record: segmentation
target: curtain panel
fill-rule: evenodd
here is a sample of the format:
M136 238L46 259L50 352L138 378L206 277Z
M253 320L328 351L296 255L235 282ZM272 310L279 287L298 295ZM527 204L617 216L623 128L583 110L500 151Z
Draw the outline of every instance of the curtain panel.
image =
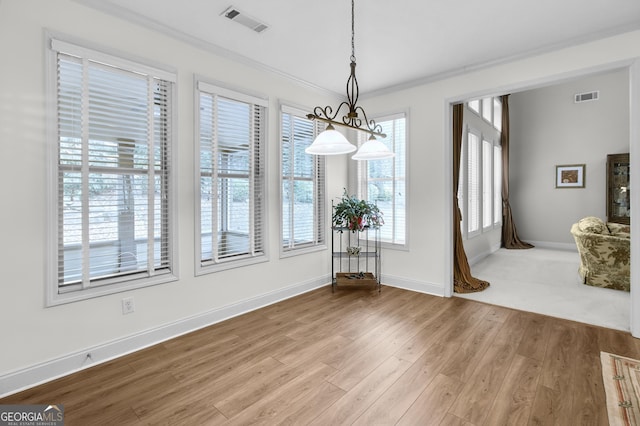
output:
M502 194L503 210L502 239L501 246L508 249L527 249L535 247L531 244L521 241L517 234L516 226L512 214L509 198L509 132L510 128L509 117L509 106L508 101L509 95L501 95L502 107L502 120L501 143L503 169L502 178Z
M454 291L458 293L466 293L482 291L490 285L489 282L478 279L472 276L470 268L463 244L460 223L462 219L457 198L459 182L463 126L463 104L457 104L453 106L453 208L453 229L454 251Z

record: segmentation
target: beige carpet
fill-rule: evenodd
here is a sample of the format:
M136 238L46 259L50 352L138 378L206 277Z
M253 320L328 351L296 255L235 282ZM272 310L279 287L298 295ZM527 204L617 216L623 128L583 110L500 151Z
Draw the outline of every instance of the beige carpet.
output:
M456 294L457 296L492 304L508 307L625 331L630 331L630 293L583 285L578 274L579 256L577 252L541 248L537 247L529 250L511 250L501 249L471 267L472 272L476 277L491 282L490 287L480 293Z
M606 396L608 417L610 426L625 426L640 425L640 361L604 352L601 352L601 358L603 379Z

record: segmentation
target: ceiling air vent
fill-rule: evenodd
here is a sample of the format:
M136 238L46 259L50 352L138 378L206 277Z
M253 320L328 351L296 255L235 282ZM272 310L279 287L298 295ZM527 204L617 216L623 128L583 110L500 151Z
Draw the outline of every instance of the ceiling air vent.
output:
M598 100L599 96L599 91L592 91L594 92L590 92L575 94L575 103L585 102Z
M258 33L260 33L264 31L268 28L267 24L261 22L251 17L232 6L229 6L221 15L250 29Z

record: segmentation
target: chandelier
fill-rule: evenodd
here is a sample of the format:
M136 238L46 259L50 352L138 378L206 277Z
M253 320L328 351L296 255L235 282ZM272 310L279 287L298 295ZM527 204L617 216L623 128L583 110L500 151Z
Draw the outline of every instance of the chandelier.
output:
M387 136L382 131L382 127L373 120L369 120L363 108L357 105L359 94L359 89L355 71L356 66L355 47L354 0L351 0L351 38L350 75L346 83L347 101L342 102L335 110L330 106L321 107L316 105L312 113L306 115L308 119L317 120L328 123L326 130L319 134L305 152L314 155L333 155L351 153L357 148L347 140L344 135L336 130L334 125L345 127L370 134L369 138L351 159L358 160L372 160L395 157L395 153L391 152L382 142L375 137L385 138ZM339 121L335 119L346 106L346 111Z

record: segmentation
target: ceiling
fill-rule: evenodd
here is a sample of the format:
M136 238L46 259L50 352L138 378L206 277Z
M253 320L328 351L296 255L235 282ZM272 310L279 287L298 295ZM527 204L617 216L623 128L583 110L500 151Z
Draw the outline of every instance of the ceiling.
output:
M355 0L355 51L359 87L362 94L428 81L488 65L640 28L640 0L482 0L429 0ZM115 15L162 31L205 48L340 94L345 94L351 51L351 5L349 0L302 1L293 0L75 0ZM230 6L269 26L264 32L257 33L221 15Z

